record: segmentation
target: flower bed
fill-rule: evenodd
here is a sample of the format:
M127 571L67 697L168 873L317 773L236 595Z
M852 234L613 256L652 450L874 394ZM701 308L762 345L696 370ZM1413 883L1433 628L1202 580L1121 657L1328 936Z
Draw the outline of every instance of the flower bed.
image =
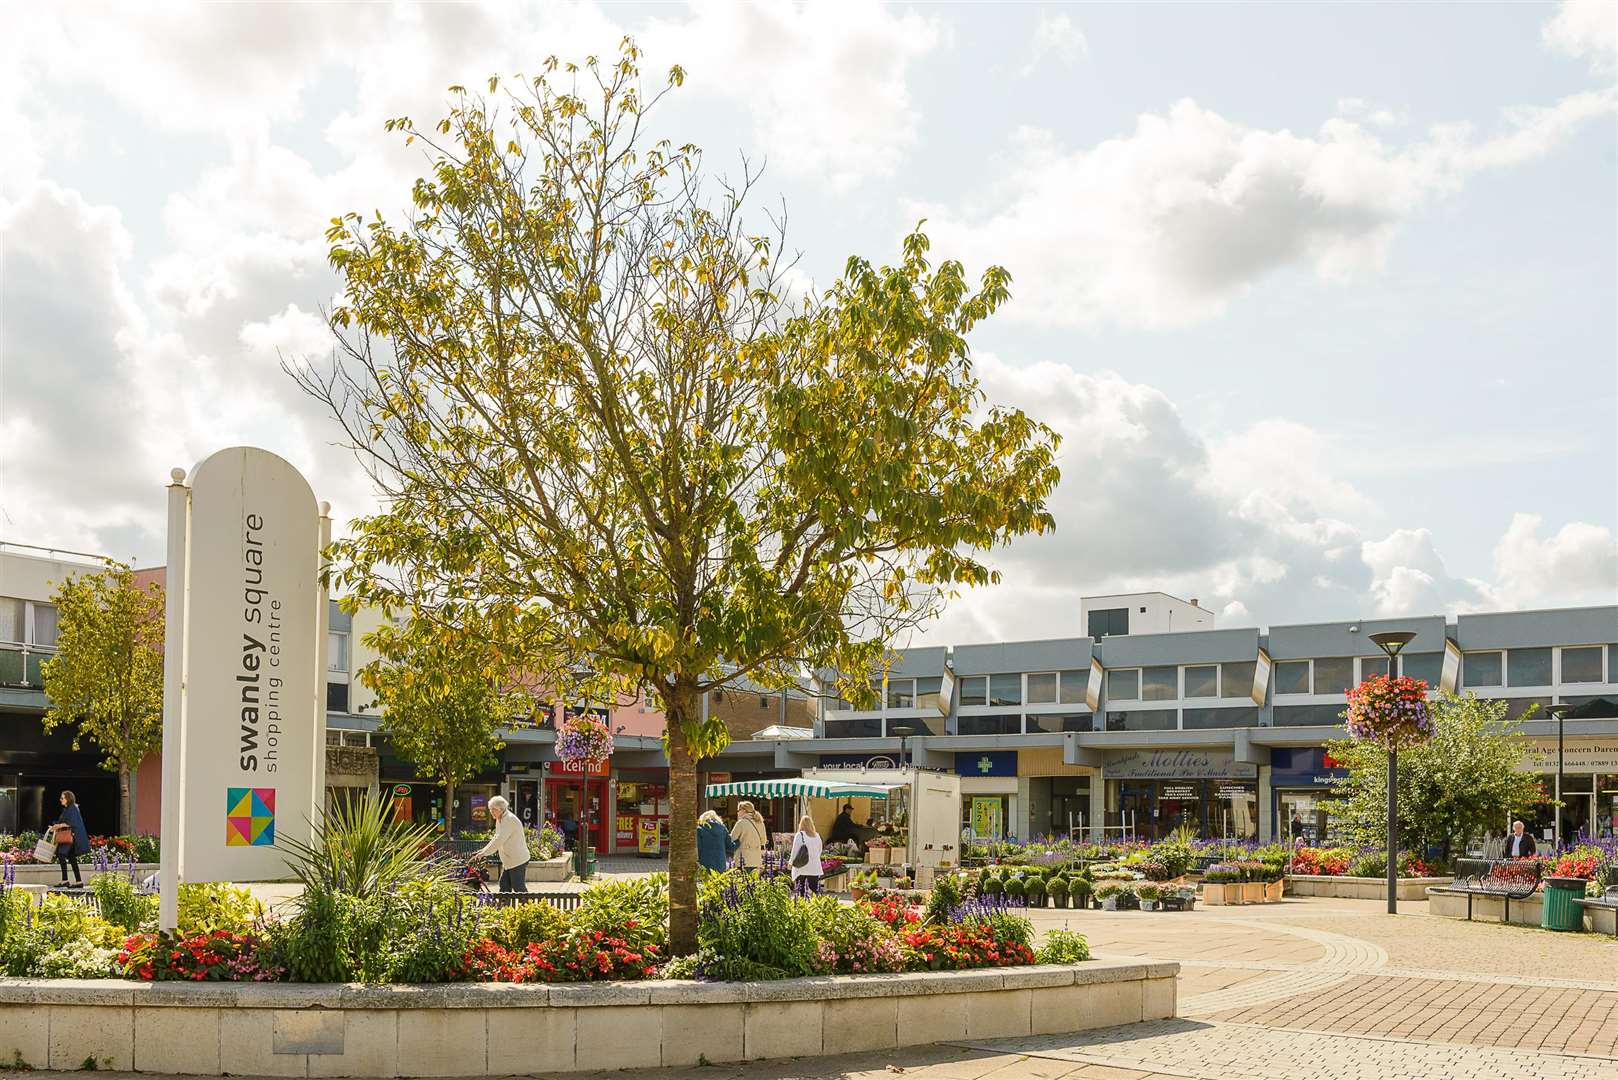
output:
M159 862L159 842L157 837L144 835L103 836L94 835L89 837L90 852L76 857L81 866L123 865L133 862L137 864L155 864ZM41 835L36 832L25 832L18 834L0 834L0 862L21 866L42 864L33 856L33 849ZM54 860L49 860L46 865L54 864Z

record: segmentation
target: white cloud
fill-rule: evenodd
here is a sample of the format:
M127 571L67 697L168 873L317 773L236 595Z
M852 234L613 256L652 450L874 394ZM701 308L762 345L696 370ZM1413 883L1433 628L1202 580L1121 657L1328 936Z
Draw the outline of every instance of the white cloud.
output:
M1041 10L1035 30L1031 57L1020 73L1028 77L1048 58L1055 58L1064 62L1069 62L1088 54L1088 43L1082 31L1065 12L1052 13Z
M642 42L659 56L678 60L688 71L692 91L733 98L747 109L770 164L793 174L823 179L834 191L847 191L868 177L890 175L917 138L919 115L906 84L912 65L939 43L942 31L937 19L876 4L844 2L798 3L793 0L762 0L740 4L719 0L694 0L688 17L654 22Z
M1399 528L1373 539L1360 523L1383 516L1375 502L1333 473L1331 445L1305 425L1269 419L1212 444L1189 431L1177 406L1158 390L1111 375L1089 376L1055 363L1016 368L980 353L977 365L989 401L1022 407L1060 431L1062 482L1048 503L1058 525L1054 535L1023 538L989 560L1004 573L1000 586L966 594L920 640L936 643L1047 637L1082 633L1076 619L1081 595L1160 589L1202 601L1225 627L1318 619L1469 612L1510 607L1610 603L1618 586L1618 549L1609 530L1577 522L1542 540L1539 518L1519 514L1499 544L1492 582L1457 576L1447 570L1430 528Z
M1618 54L1618 4L1611 0L1564 0L1557 13L1542 29L1542 39L1547 47L1572 57L1588 57L1595 68L1610 68Z
M1565 523L1553 536L1540 537L1544 519L1538 514L1517 513L1494 550L1494 566L1500 606L1548 606L1570 602L1570 598L1596 596L1606 603L1618 602L1618 538L1607 528L1580 522Z
M1480 138L1464 125L1438 125L1419 141L1393 146L1349 118L1330 118L1314 137L1250 128L1185 99L1162 115L1142 115L1133 132L1086 149L1063 149L1048 131L1022 129L1012 139L1018 155L1003 184L985 197L979 209L923 206L939 245L980 265L992 260L1006 265L1016 281L1011 317L1047 326L1176 326L1215 316L1256 281L1283 268L1303 264L1327 279L1344 279L1379 267L1400 225L1427 202L1458 190L1473 174L1542 157L1584 123L1613 111L1618 91L1610 89L1572 94L1551 107L1508 109L1501 131Z

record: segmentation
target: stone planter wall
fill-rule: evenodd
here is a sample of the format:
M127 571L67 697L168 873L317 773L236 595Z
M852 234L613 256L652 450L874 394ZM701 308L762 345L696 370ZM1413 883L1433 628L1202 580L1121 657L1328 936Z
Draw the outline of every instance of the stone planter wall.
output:
M1611 905L1587 901L1579 901L1584 912L1586 925L1595 932L1612 935L1618 935L1618 909Z
M548 860L532 860L528 863L525 878L526 882L555 882L566 881L571 874L572 859L567 854Z
M1386 879L1335 875L1288 875L1285 879L1287 892L1294 896L1311 896L1347 899L1387 899ZM1428 887L1447 885L1453 881L1453 877L1398 878L1397 899L1415 901L1427 899Z
M56 863L46 864L19 864L14 867L14 881L19 884L55 885L61 881L61 869ZM160 868L154 863L137 863L135 869L136 882L142 881ZM81 878L87 886L99 873L88 863L80 865ZM125 865L111 872L126 877L129 868Z
M928 974L826 977L758 983L651 982L526 986L491 984L404 986L194 983L0 979L0 1060L19 1059L37 1068L76 1069L90 1056L103 1068L171 1074L394 1077L492 1075L665 1067L889 1049L951 1040L1059 1033L1175 1016L1177 964L1092 961L1084 964Z
M1473 921L1490 922L1506 922L1508 906L1504 897L1495 894L1475 893L1440 886L1429 889L1430 915L1464 920L1468 918L1470 899L1470 917ZM1539 893L1525 899L1509 900L1509 923L1539 926L1542 918L1542 898ZM1587 913L1586 926L1590 922Z

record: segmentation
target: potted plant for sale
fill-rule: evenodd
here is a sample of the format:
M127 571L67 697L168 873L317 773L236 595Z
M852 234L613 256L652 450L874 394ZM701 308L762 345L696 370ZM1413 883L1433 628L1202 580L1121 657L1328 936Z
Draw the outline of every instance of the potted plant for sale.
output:
M1026 884L1025 894L1029 907L1044 908L1046 897L1046 883L1043 877L1035 875L1029 878Z
M1126 890L1125 886L1113 882L1109 882L1098 887L1095 894L1101 905L1103 911L1117 911L1119 907L1119 902L1122 895Z
M1143 884L1136 887L1135 891L1142 911L1148 912L1157 911L1162 894L1161 888L1154 884Z
M1236 865L1241 874L1241 884L1242 904L1261 904L1265 902L1266 894L1264 863L1245 859Z
M1018 876L1007 880L1004 884L1004 890L1009 902L1016 905L1026 904L1026 881Z
M1232 864L1214 864L1205 871L1202 878L1202 899L1210 906L1234 905L1243 903L1241 891L1241 871Z
M891 848L888 840L881 837L875 837L868 843L865 855L865 861L872 865L885 865L890 861Z
M1069 884L1064 877L1058 876L1052 878L1048 886L1048 892L1054 907L1061 909L1068 908L1070 895Z
M1284 894L1284 865L1265 861L1264 881L1266 889L1265 902L1282 902Z

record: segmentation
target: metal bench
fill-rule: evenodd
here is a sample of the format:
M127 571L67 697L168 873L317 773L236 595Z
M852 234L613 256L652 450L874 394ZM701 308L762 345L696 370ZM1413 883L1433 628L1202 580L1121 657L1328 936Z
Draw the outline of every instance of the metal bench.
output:
M573 911L579 908L582 898L582 892L539 891L511 892L484 891L477 894L478 902L492 906L505 907L526 903L544 902L562 911Z
M1509 922L1509 904L1514 899L1521 901L1533 896L1540 886L1545 864L1536 860L1507 860L1461 859L1456 862L1457 875L1451 885L1440 887L1446 892L1466 894L1468 901L1467 920L1471 920L1473 912L1473 898L1478 895L1500 897L1504 903L1504 921Z

